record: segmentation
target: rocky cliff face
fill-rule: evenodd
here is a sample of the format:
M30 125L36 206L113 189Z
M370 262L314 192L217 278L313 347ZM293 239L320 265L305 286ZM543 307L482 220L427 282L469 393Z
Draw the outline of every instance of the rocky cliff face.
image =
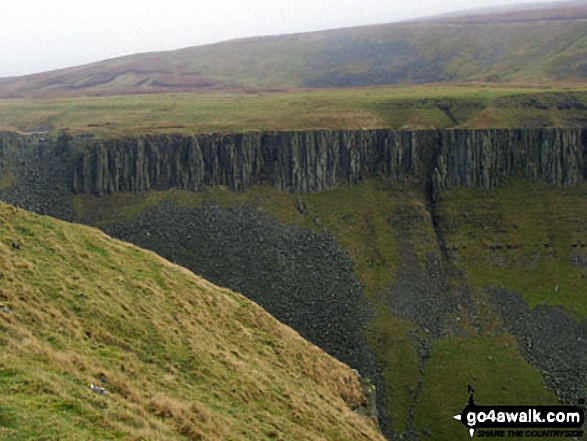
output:
M584 129L540 129L536 130L451 130L442 132L439 148L436 159L436 174L440 186L456 186L461 185L469 187L494 188L506 177L518 177L534 180L541 180L556 186L575 186L583 180L587 170L585 160L586 134Z
M258 183L269 183L284 191L293 192L316 192L325 190L341 183L355 183L365 177L383 174L397 178L423 176L430 161L432 151L438 143L438 133L434 131L408 132L397 132L386 130L369 131L332 131L247 133L236 135L210 135L185 138L166 136L92 143L71 141L72 148L82 151L72 170L72 188L74 192L101 195L122 191L143 192L153 189L176 187L192 190L199 190L207 186L223 185L238 191Z
M10 166L11 160L10 160L13 155L16 148L21 149L25 146L25 138L16 134L9 132L0 132L0 181L4 178L5 174Z
M237 191L262 182L288 192L317 192L339 185L351 184L372 176L386 176L400 188L410 188L412 182L426 183L432 201L445 189L458 185L492 189L508 178L523 178L559 186L576 186L587 177L587 132L583 129L516 130L374 131L255 132L237 135L153 136L108 141L64 136L51 140L0 133L0 166L14 174L13 186L0 190L0 198L28 209L66 219L75 219L71 199L73 192L101 195L127 191L137 193L174 187L197 191L209 186L223 185ZM109 234L153 250L223 286L229 286L255 300L281 320L340 359L372 378L379 390L377 407L383 432L391 431L385 411L383 380L379 381L377 367L362 333L370 312L359 306L365 299L353 272L352 263L332 237L322 236L291 226L283 226L249 208L225 209L213 205L189 209L168 204L157 206L134 217L106 228ZM410 232L416 222L410 205L408 214L400 211L388 214L398 224L389 226L398 232L398 243L409 251L403 253L390 306L399 316L419 324L425 335L418 344L418 376L408 417L407 434L415 434L414 419L431 343L448 329L444 323L454 323L455 311L467 306L466 285L441 264L446 247L437 227L438 252L427 259L425 271L412 248L412 238L422 233L423 227ZM437 222L434 204L430 204L431 213L423 222ZM528 335L535 331L529 324L523 331ZM546 346L540 346L540 354L548 352ZM544 371L559 373L546 365Z
M0 199L11 204L42 214L46 214L70 221L74 219L74 215L71 205L71 177L75 157L69 149L69 142L63 142L63 136L55 140L49 140L36 136L25 136L8 132L0 132Z
M4 170L6 168L5 163L7 153L6 151L7 147L3 137L0 137L0 180L2 179Z
M575 186L587 176L587 133L585 129L496 129L492 130L430 130L408 131L380 130L356 131L256 132L228 135L211 134L188 137L167 135L100 141L86 137L74 138L64 135L55 140L41 141L7 133L0 135L0 174L10 146L21 148L29 144L39 144L37 156L52 149L59 155L66 155L69 163L69 186L74 193L86 193L100 196L125 191L140 193L174 187L197 191L209 186L225 186L238 192L256 184L268 183L286 192L319 192L340 184L353 184L364 178L383 175L397 181L416 180L427 183L433 197L445 188L461 185L472 187L493 188L510 176L543 181L556 186Z
M268 183L287 192L319 192L340 184L355 183L364 178L381 175L397 180L415 179L429 183L433 192L459 185L492 189L511 176L544 181L555 186L574 186L583 180L587 172L585 161L586 138L584 129L394 131L390 130L348 131L274 132L263 133L255 132L233 135L202 135L194 137L165 136L98 142L72 139L67 143L70 149L80 152L72 165L72 190L77 193L109 194L124 191L140 193L155 189L175 187L191 190L200 190L204 187L222 185L237 191L258 183Z

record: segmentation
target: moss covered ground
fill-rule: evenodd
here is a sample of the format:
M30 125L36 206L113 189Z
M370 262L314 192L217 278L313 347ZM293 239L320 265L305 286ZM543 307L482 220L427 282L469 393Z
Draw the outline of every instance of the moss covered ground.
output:
M520 182L511 182L493 192L468 189L456 189L447 193L439 206L441 222L440 227L446 243L467 273L470 281L478 286L497 287L505 286L521 294L532 309L538 305L561 306L576 319L587 319L587 304L585 294L587 290L587 269L584 256L587 256L587 229L585 225L587 214L587 188L583 186L573 189L554 189L540 183Z

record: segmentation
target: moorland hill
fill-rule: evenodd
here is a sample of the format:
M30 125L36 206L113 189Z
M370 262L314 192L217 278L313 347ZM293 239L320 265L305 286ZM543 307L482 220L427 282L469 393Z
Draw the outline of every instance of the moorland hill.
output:
M73 96L213 90L279 90L295 88L322 88L446 82L524 82L539 83L584 81L587 76L587 37L585 30L587 19L587 5L583 2L563 2L558 4L536 5L532 8L522 7L505 10L474 11L413 21L308 33L250 38L163 52L138 54L66 69L0 80L0 97L43 96Z

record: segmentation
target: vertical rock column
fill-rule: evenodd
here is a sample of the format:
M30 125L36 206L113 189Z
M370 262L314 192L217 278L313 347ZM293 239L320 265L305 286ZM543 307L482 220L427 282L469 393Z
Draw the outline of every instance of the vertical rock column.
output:
M4 171L6 168L6 164L7 152L6 154L7 146L7 135L3 133L0 133L0 182L4 177Z
M223 178L220 182L220 185L226 185L230 189L234 191L242 191L254 184L258 183L260 174L263 167L263 158L261 146L261 138L259 132L248 132L248 133L232 135L225 135L222 139L221 144L216 147L219 151L220 155L219 163L223 172Z
M18 152L22 153L27 149L33 149L38 145L38 141L34 138L28 137L17 133L9 132L0 132L0 181L10 172L14 172L13 168L17 160ZM40 160L39 154L41 150L40 149L36 151L37 161Z
M489 189L498 187L506 178L521 178L544 182L556 186L575 186L582 181L585 175L585 137L582 129L542 129L510 130L443 130L437 162L436 177L445 180L447 186L463 186Z
M368 130L248 133L231 135L161 136L99 142L73 141L74 160L72 186L74 192L102 195L124 191L142 193L150 190L177 187L188 190L200 190L206 187L223 185L235 191L240 191L258 183L269 183L285 192L320 192L340 184L354 184L367 177L386 176L393 181L414 180L427 183L436 196L446 187L461 186L491 189L501 185L506 178L520 178L543 181L554 186L576 186L587 176L586 138L584 129L529 129L517 130L503 129L499 130L428 130L414 131ZM2 147L6 151L7 138L3 136Z

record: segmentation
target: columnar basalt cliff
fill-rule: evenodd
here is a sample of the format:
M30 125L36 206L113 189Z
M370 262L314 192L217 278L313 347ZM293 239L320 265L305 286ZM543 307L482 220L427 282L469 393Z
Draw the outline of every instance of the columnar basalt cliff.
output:
M584 179L586 171L585 156L586 138L584 129L542 129L538 130L451 130L443 132L437 156L437 175L441 178L439 184L450 187L461 185L469 187L496 188L505 177L518 177L534 180L540 180L555 186L575 186Z
M575 186L583 180L587 173L585 161L586 136L585 129L550 129L502 130L431 130L409 131L376 130L364 131L256 132L233 135L201 135L193 137L167 136L147 136L139 138L108 141L68 140L69 149L79 152L72 165L72 190L76 193L109 194L125 191L141 193L154 189L177 187L190 190L200 190L205 187L223 185L237 192L255 184L268 183L287 192L319 192L340 184L357 182L364 178L383 175L395 180L414 179L429 184L434 193L448 187L462 185L471 187L494 188L510 176L544 181L554 186Z
M9 168L12 158L16 149L22 150L26 145L26 138L18 134L9 132L0 133L0 180L3 178L5 170Z
M63 135L54 140L45 140L8 133L0 135L0 175L13 155L25 146L38 145L37 151L30 156L36 160L48 155L58 155L69 164L69 186L73 192L100 196L122 192L141 193L175 187L197 191L209 186L225 186L238 192L256 184L267 183L287 192L319 192L341 184L352 184L369 177L386 176L394 180L415 180L428 184L433 198L442 189L459 185L483 188L496 188L505 178L516 177L543 181L554 186L575 186L587 177L587 129L552 129L424 130L408 131L380 130L281 132L254 132L226 135L216 134L192 136L165 135L111 140L95 140L90 137L72 137Z
M365 177L382 174L397 178L423 176L430 163L431 151L438 143L438 131L398 132L386 130L368 131L330 131L249 133L234 135L214 135L190 137L178 137L166 136L92 143L72 141L73 148L83 151L73 168L72 188L74 192L101 195L125 191L140 193L153 189L176 187L192 190L199 190L208 186L223 185L237 191L258 183L268 183L288 192L316 192L325 190L341 183L355 183Z

